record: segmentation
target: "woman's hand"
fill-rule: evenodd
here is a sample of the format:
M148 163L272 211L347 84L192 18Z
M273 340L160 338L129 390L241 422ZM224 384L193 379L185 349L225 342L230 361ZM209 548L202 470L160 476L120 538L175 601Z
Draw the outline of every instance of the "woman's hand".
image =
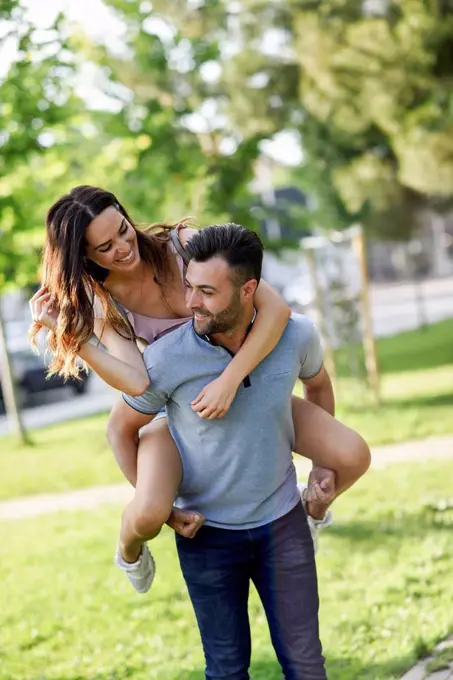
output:
M224 417L228 411L235 396L238 388L238 384L233 384L222 375L205 386L198 395L191 403L192 408L194 412L204 419L215 419Z
M29 302L31 313L33 320L49 330L55 330L58 317L58 311L55 302L52 298L46 287L41 287L30 300Z
M193 538L204 523L204 516L199 513L183 510L173 507L172 511L169 518L166 523L177 533L186 538Z

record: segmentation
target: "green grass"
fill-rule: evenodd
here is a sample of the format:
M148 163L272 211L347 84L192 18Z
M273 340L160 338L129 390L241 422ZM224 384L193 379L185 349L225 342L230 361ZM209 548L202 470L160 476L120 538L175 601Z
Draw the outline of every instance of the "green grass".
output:
M338 402L337 416L347 424L361 433L371 446L449 433L453 433L453 318L418 330L401 333L392 337L379 339L377 343L381 381L382 404L379 409L375 408L369 396L356 381L349 379L344 350L337 355L339 379L335 388Z
M153 545L158 569L155 585L148 596L137 596L112 562L121 509L106 508L96 511L0 523L0 680L202 680L203 660L195 620L178 567L171 531L165 531ZM321 601L321 630L327 659L329 680L394 680L453 629L453 513L450 462L396 466L372 473L336 504L336 524L323 534L318 561ZM263 612L254 592L250 606L254 647L252 669L253 680L276 680L282 678L272 651Z
M379 361L379 367L382 374L419 371L453 364L453 345L451 341L453 337L453 318L424 327L420 329L403 332L390 337L377 339L377 345ZM341 349L337 354L340 374L344 376L348 373L345 363L345 352Z
M66 491L93 485L100 485L124 481L105 436L107 414L68 422L32 432L33 446L29 447L19 445L9 436L0 438L0 499L37 493Z
M404 332L388 338L383 338L378 341L378 346L380 370L384 373L407 371L418 371L453 364L453 318L413 331Z
M371 446L453 432L453 320L436 324L423 330L404 333L394 337L382 339L378 344L382 368L382 404L377 411L369 397L357 383L345 377L340 377L336 388L338 405L337 416L344 422L361 433ZM0 438L0 499L42 492L61 491L123 480L105 440L106 415L77 421L69 422L33 432L34 447L29 448L18 446L10 437Z
M371 446L452 433L453 429L453 364L410 372L396 372L382 375L381 381L382 393L382 402L378 410L372 403L369 396L358 390L357 386L346 380L340 380L336 390L338 402L337 417L351 427L359 431Z
M426 664L426 671L431 673L442 670L447 669L451 667L453 663L453 643L451 643L444 649L443 649L434 655L433 659Z

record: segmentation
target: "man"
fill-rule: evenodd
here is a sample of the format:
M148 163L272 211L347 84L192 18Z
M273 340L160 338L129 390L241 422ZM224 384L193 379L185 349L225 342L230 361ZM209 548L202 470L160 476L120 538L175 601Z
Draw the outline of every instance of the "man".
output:
M206 659L206 677L212 680L248 680L251 646L247 606L250 580L255 584L266 612L273 644L286 680L322 680L326 678L318 627L318 591L313 544L299 492L291 453L294 434L291 409L291 394L298 376L309 386L312 380L332 390L322 364L322 351L318 335L308 318L293 314L277 347L246 379L224 419L203 421L193 410L190 403L206 383L221 374L233 354L240 348L254 319L253 297L261 275L263 248L257 234L233 224L208 227L192 238L187 247L191 259L187 270L188 304L193 313L193 323L187 323L147 347L145 358L152 384L141 397L127 397L113 411L109 425L117 431L111 441L118 447L137 441L138 431L166 405L170 430L182 457L183 477L176 505L183 510L197 509L205 518L205 524L192 539L176 535L179 559L197 618ZM145 543L136 565L123 565L132 583L140 582L140 589L150 585L154 574L152 559ZM137 538L122 535L122 545Z

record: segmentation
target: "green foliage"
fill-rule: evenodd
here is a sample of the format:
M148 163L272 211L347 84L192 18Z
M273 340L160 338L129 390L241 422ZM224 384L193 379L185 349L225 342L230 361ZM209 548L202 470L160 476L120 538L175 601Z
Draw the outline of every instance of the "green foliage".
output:
M203 66L219 59L218 35L221 30L222 3L210 3L209 8L190 9L179 3L153 3L153 10L148 12L138 0L127 2L110 0L105 3L114 8L126 26L127 38L124 55L112 55L107 48L97 50L96 59L108 66L110 84L119 85L129 93L119 114L110 116L103 129L117 138L149 140L136 155L134 165L124 174L121 189L125 195L124 201L146 221L175 220L186 214L192 215L201 223L245 216L243 206L250 203L246 186L252 175L252 164L258 153L257 138L237 141L236 151L232 156L221 152L222 142L233 133L222 120L219 105L223 95L201 77ZM208 101L216 108L213 115L203 116L203 106ZM167 31L164 36L152 22L159 19L165 22Z
M61 16L47 30L37 30L29 22L19 0L7 0L0 9L6 28L1 41L13 41L18 48L0 85L0 288L9 283L23 284L35 277L46 209L58 195L78 183L94 183L114 190L137 218L144 222L174 220L191 213L201 224L232 219L258 227L251 213L249 186L261 141L286 128L300 131L305 160L291 177L313 200L314 210L303 216L304 225L340 228L359 220L380 237L407 239L423 207L447 208L453 194L453 17L448 2L437 0L383 1L379 11L365 11L362 0L306 0L299 2L264 0L221 1L189 3L179 0L144 3L139 0L105 0L125 27L123 51L92 42L80 29L68 29ZM98 80L113 106L104 111L77 98L73 75L87 61L97 70Z
M246 186L252 175L252 163L258 152L257 139L237 140L238 150L235 155L225 155L220 149L224 137L231 136L231 131L208 122L200 133L188 125L190 118L213 93L200 75L203 65L219 58L213 5L205 16L192 12L184 28L189 31L188 38L176 29L182 16L177 12L171 26L172 5L163 5L164 18L169 27L169 37L162 36L148 20L158 18L158 6L150 14L139 1L109 3L124 23L126 34L123 54L113 53L105 46L93 43L80 29L69 29L59 16L53 27L37 31L28 23L18 0L9 5L5 14L18 49L0 86L0 228L1 232L0 287L9 284L23 285L36 278L39 253L44 237L43 223L46 210L56 198L76 184L89 183L105 187L118 194L136 220L146 223L165 220L174 221L191 214L201 223L246 218L250 201ZM107 110L92 108L77 97L75 75L82 63L90 63L97 70L99 82L113 105Z
M284 127L300 129L305 155L304 167L295 173L295 178L310 191L319 206L313 221L326 227L339 227L359 219L382 238L406 239L415 225L421 207L447 207L453 188L453 16L444 2L419 0L373 3L374 13L363 2L354 0L311 0L302 2L241 2L236 21L240 24L241 48L224 67L224 80L230 91L230 116L245 134L271 133ZM273 47L266 46L272 35Z
M450 20L443 22L433 12L428 2L415 0L398 5L398 13L380 17L357 16L343 21L334 20L336 3L323 3L323 12L301 14L296 22L295 34L297 57L301 67L301 98L309 114L322 121L328 121L331 127L346 136L351 147L356 146L358 156L337 170L334 181L347 207L352 210L360 210L368 201L377 214L402 201L405 188L426 195L449 196L453 185L453 165L449 151L452 120L449 102L453 94L450 82L452 70L436 74L436 63L438 52L448 39L453 41L453 25Z
M55 135L68 120L77 113L80 105L69 84L73 70L72 60L66 49L61 27L62 17L58 17L52 26L45 30L37 30L30 24L18 2L10 2L5 13L5 36L2 40L15 46L15 52L4 77L0 79L0 208L0 288L10 282L23 285L29 280L32 269L36 269L36 244L31 233L38 223L39 191L34 191L42 178L34 177L30 187L30 167L56 143Z

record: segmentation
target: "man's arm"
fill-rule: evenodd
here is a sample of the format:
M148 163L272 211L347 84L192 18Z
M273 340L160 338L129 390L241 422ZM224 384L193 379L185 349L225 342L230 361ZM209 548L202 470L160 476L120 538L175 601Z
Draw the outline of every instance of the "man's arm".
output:
M323 351L319 334L314 325L307 317L298 317L297 321L301 331L301 364L299 376L303 383L306 400L313 403L334 416L335 405L333 389L330 379L323 365ZM313 468L309 476L306 500L308 504L307 509L310 515L317 519L323 519L326 509L325 504L333 499L335 492L335 471L317 466L313 463Z
M319 406L333 416L335 415L335 400L332 383L328 374L323 365L320 370L314 377L307 379L301 378L304 386L304 393L307 400Z
M300 334L299 337L301 356L300 354L300 366L299 377L302 381L304 386L304 391L306 400L312 402L326 411L333 416L335 411L335 402L333 390L330 378L323 365L323 350L319 333L311 320L307 316L296 315L295 320L298 326Z
M127 404L124 398L120 397L111 411L107 427L107 439L114 453L116 459L123 473L130 483L135 487L137 474L137 455L140 429L152 421L156 414L155 413L149 414L143 413L136 410Z
M329 376L323 365L317 374L311 378L307 379L301 378L304 386L304 390L305 398L323 409L333 416L335 411L335 399L332 384ZM309 476L307 494L306 500L310 503L327 503L333 500L335 494L336 480L335 472L331 470L317 466L313 462L313 468ZM308 506L310 514L317 519L322 519L325 513L325 509L322 505L318 507L312 504Z

